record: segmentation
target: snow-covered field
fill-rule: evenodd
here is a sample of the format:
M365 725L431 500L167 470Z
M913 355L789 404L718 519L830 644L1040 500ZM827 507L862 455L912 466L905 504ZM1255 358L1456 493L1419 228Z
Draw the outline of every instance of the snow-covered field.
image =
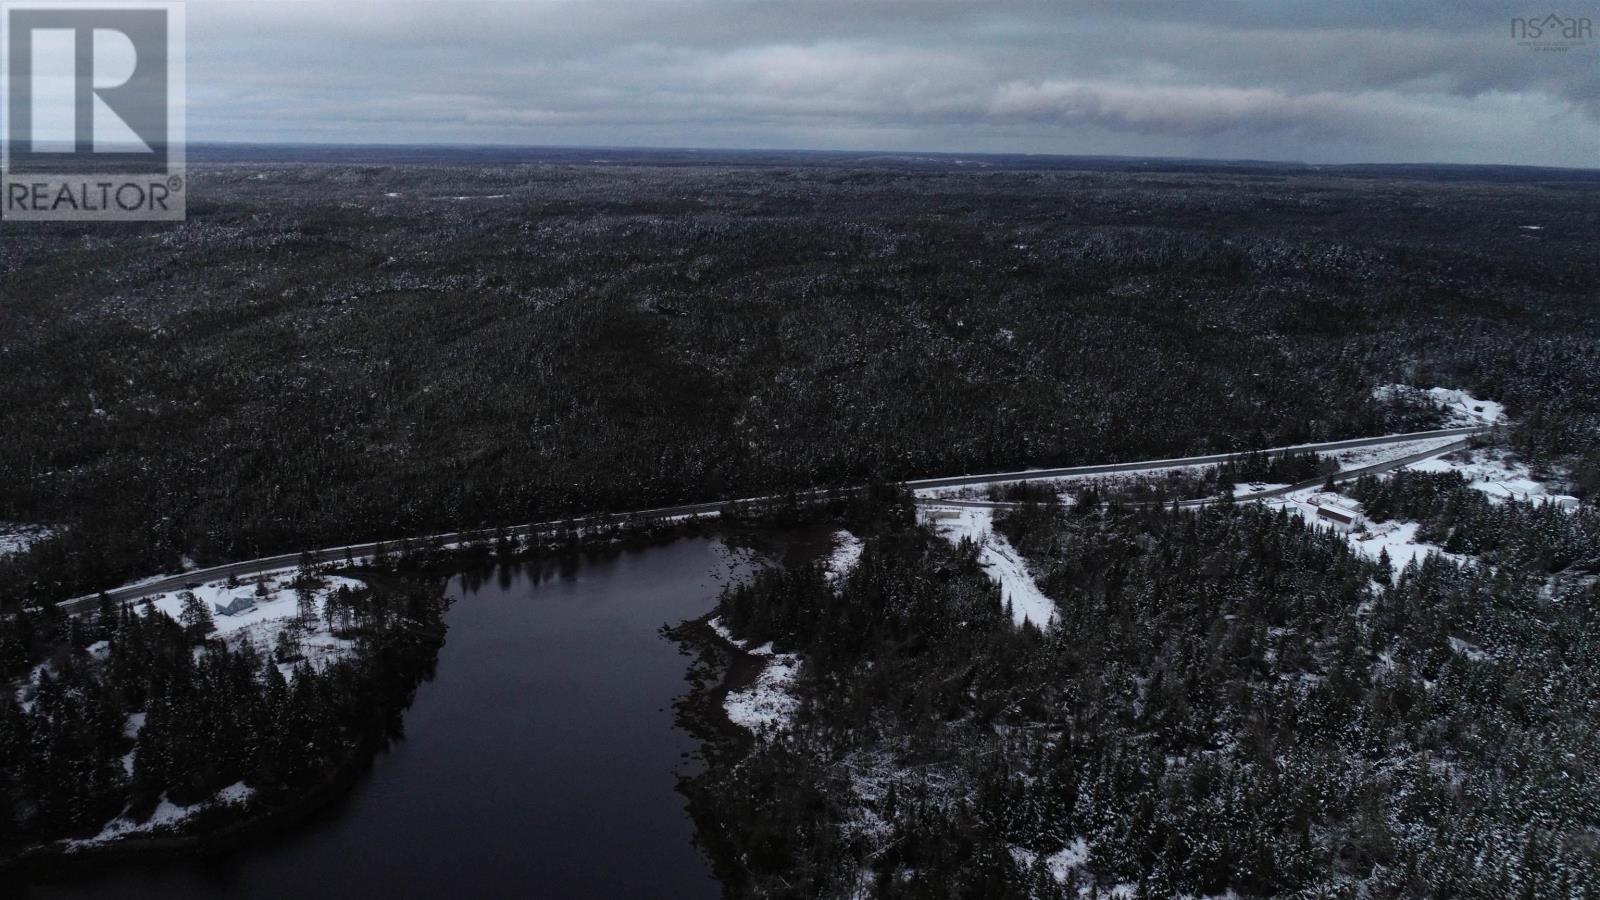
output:
M1393 384L1377 387L1373 393L1374 398L1381 401L1403 398L1412 401L1432 404L1446 412L1449 417L1444 427L1458 427L1499 424L1506 417L1503 405L1493 401L1478 399L1464 391L1439 387L1425 389L1404 385Z
M1048 629L1057 619L1057 610L1054 602L1040 591L1020 553L1000 534L993 530L993 511L987 508L949 507L934 507L923 508L921 515L944 537L952 543L958 543L964 536L979 546L980 562L990 578L1000 586L1004 603L1009 604L1015 623L1019 626L1030 620L1038 627Z
M365 586L358 580L341 576L323 576L321 586L313 591L316 620L301 623L297 591L290 584L297 575L297 570L289 569L246 579L231 587L225 580L203 583L191 591L211 610L216 628L214 635L236 646L247 640L268 654L276 647L281 632L291 629L307 662L319 670L330 662L350 653L355 648L352 641L334 636L327 626L324 616L326 598L341 586L356 589ZM150 599L157 609L176 619L180 618L184 604L183 589L156 595ZM216 606L225 606L240 598L250 598L256 603L254 608L236 615L223 615L216 611ZM292 677L293 664L286 663L279 666L287 677Z
M734 724L756 733L785 731L790 727L799 702L792 692L792 686L798 677L801 663L798 654L776 653L771 643L749 648L745 642L738 640L716 617L707 623L721 637L734 646L767 661L754 683L743 689L729 692L723 704L729 718Z
M1419 471L1443 472L1454 471L1464 476L1474 488L1483 492L1495 500L1513 499L1524 501L1549 500L1564 506L1576 506L1577 498L1551 492L1545 483L1535 480L1527 466L1516 460L1505 451L1495 448L1480 448L1410 464L1407 468Z

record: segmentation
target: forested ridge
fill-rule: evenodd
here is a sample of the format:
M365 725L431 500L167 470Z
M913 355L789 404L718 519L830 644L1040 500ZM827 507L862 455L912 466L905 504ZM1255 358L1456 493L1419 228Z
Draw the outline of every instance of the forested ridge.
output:
M1230 890L1251 897L1595 897L1600 890L1600 790L1600 579L1594 513L1521 503L1490 504L1457 477L1412 473L1354 488L1378 520L1401 514L1479 556L1460 564L1438 554L1399 569L1355 551L1343 536L1256 504L1221 504L1191 512L1153 507L1024 505L997 524L1026 557L1062 616L1054 629L1015 628L968 542L953 547L917 523L909 500L880 496L883 513L842 522L866 540L859 563L835 590L815 565L778 567L724 593L717 613L736 635L802 654L801 706L791 729L761 736L747 755L711 756L713 768L684 787L730 896L1049 897L1107 896L1116 885L1141 897L1214 896Z
M1590 490L1600 478L1600 328L1594 316L1600 207L1591 181L1401 181L1299 173L1160 173L757 166L238 164L194 166L189 222L170 226L53 225L9 231L0 248L0 520L54 526L56 537L0 561L0 604L51 600L176 567L184 554L201 563L440 530L884 478L1177 455L1421 428L1437 420L1430 410L1373 400L1375 384L1454 385L1506 403L1521 422L1513 439L1535 465L1574 460Z

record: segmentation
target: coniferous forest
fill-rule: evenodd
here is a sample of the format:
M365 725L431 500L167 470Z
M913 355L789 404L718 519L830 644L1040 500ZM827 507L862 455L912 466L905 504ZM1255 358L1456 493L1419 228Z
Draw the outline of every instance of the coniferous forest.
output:
M792 715L783 729L707 728L703 767L680 783L702 847L729 897L1519 897L1600 898L1600 398L1600 179L1557 170L1286 166L993 158L983 166L802 154L619 154L604 164L561 152L346 154L236 149L193 157L188 221L172 224L49 223L5 232L0 259L0 680L0 866L218 797L184 832L218 839L293 818L340 789L387 743L442 646L446 600L434 584L397 576L508 565L589 542L619 554L632 519L529 538L504 525L766 495L783 502L722 506L722 528L847 528L863 546L847 573L789 556L726 588L710 621L672 632L699 652L686 708L717 710L753 653L793 654ZM1451 413L1398 386L1449 388L1504 405L1505 421L1482 437L1565 505L1485 492L1458 472L1401 471L1335 485L1374 528L1400 523L1437 552L1399 563L1286 509L1230 499L1241 483L1316 484L1336 463L1312 453L1249 453L1223 465L1109 482L993 487L985 511L1058 615L1048 628L1018 621L973 540L951 541L899 485L908 478L1241 451L1439 428ZM178 615L108 600L71 616L57 603L149 576L369 540L389 542L354 567L371 584L300 603L299 618L350 651L316 666L288 638L270 647L224 639L193 592ZM639 526L646 538L702 527L664 520ZM483 526L494 539L408 539ZM802 503L802 491L838 487L826 502Z
M196 847L205 847L218 828L303 814L361 770L376 752L401 733L401 716L420 680L431 675L435 654L443 639L444 600L435 588L406 584L382 588L332 590L317 616L325 621L295 623L300 629L326 628L353 651L318 667L293 652L214 637L212 616L203 603L191 603L177 620L155 609L103 603L97 614L54 620L54 635L30 635L54 648L23 703L10 691L0 693L0 873L26 851L32 857L55 842L91 838L113 819L145 823L161 804L191 807L232 786L245 801L238 808L205 810L182 826ZM24 617L28 629L47 624Z
M721 755L684 789L733 896L1013 897L1137 896L1458 897L1593 897L1598 890L1600 687L1600 518L1527 504L1488 505L1456 476L1363 481L1357 490L1379 517L1401 511L1496 561L1459 563L1437 554L1402 568L1355 553L1342 535L1255 505L1222 505L1186 512L1158 507L1023 505L996 525L1025 554L1061 615L1054 629L1016 628L968 541L954 547L918 523L910 499L886 494L847 520L867 544L858 564L835 590L814 564L777 568L724 593L717 612L735 634L803 657L802 703L791 730L761 734L748 750Z
M617 164L579 164L571 154L529 152L477 164L368 154L295 162L263 149L255 162L196 163L188 221L177 225L50 225L8 232L0 250L0 520L52 529L29 553L0 556L0 605L51 601L176 568L350 542L864 481L1249 449L1429 427L1433 410L1370 395L1379 384L1451 385L1506 404L1518 419L1513 443L1539 467L1575 466L1585 490L1600 488L1600 328L1592 312L1599 274L1600 184L1581 172L1347 168L1110 167L1089 161L997 159L982 171L948 162L871 164L828 155L622 156Z

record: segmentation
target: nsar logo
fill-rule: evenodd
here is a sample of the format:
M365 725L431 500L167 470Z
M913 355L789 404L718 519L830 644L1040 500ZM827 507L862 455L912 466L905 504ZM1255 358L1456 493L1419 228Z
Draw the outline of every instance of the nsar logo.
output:
M1593 37L1592 21L1587 17L1570 17L1551 13L1541 17L1517 17L1511 19L1511 36L1522 46L1544 51L1564 51L1585 46Z

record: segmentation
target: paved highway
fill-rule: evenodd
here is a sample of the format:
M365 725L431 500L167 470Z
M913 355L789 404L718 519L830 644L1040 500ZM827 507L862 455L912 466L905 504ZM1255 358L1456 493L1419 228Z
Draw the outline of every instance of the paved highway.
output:
M905 484L912 489L952 487L1026 481L1075 475L1110 474L1176 467L1215 464L1242 458L1251 451L1214 454L1194 457L1048 469L1034 469L1011 472L955 476L910 481ZM1468 436L1490 430L1484 425L1405 434L1354 439L1273 449L1265 452L1276 454L1292 451L1328 452L1454 436Z
M1470 442L1470 437L1394 459L1334 473L1332 479L1336 484L1354 480L1362 475L1388 471L1467 447ZM1281 497L1299 491L1320 486L1328 480L1326 475L1294 484L1239 496L1238 501L1251 501ZM918 501L928 505L1004 509L1016 507L1020 503L1001 501L924 498ZM1177 502L1178 507L1191 508L1220 502L1219 496ZM1171 463L1156 468L1170 467Z
M1208 465L1245 457L1249 451L1174 459L957 476L905 482L912 489L982 485L1054 478L1070 475L1109 474L1183 466ZM105 592L114 602L131 601L179 589L191 584L224 579L231 575L241 578L297 566L302 554L290 553L193 570L111 589ZM601 514L507 527L505 533L521 537L556 533L562 530L609 523L714 515L731 502L759 506L781 500L773 495L736 500L681 505L619 513ZM1271 453L1308 450L1326 452L1455 436L1467 436L1489 430L1485 427L1469 427L1347 440L1267 450ZM309 551L315 562L335 562L371 555L382 547L395 548L397 540L354 544ZM411 540L446 543L495 537L500 530L491 528L423 536ZM98 595L88 595L64 601L59 606L70 614L94 608ZM1465 440L1414 457L1420 460L1464 444ZM800 495L807 499L824 497L837 491L819 490ZM1340 475L1345 477L1380 468L1369 467ZM960 505L998 505L977 501L963 501ZM1275 491L1251 496L1255 499L1281 494ZM1397 461L1381 465L1391 467L1406 464ZM1280 490L1284 494L1301 486L1294 486Z

